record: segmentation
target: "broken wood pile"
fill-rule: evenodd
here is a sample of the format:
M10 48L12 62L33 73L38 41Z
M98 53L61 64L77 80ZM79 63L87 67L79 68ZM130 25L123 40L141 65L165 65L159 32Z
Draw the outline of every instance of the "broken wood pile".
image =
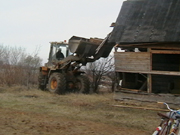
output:
M115 105L113 106L119 107L132 108L149 110L166 111L164 108L166 106L162 105L158 105L157 102L165 102L167 103L174 108L180 108L180 95L166 94L160 94L148 93L140 91L130 91L124 90L126 91L121 90L119 91L115 91L114 96L114 100L121 101L125 102L123 103L129 103L127 102L131 101L131 106L123 105ZM143 105L147 107L145 107L134 106L133 103L137 102L140 104L145 104ZM155 104L155 107L148 107L149 106L153 105L151 104Z

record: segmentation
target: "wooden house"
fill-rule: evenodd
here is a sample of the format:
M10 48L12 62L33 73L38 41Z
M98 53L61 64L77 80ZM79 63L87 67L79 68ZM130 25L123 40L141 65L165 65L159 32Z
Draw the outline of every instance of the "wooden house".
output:
M116 49L120 48L126 51L122 52L115 52L115 69L117 73L119 80L121 84L121 89L126 90L131 90L144 91L148 93L169 93L180 94L180 7L180 0L129 0L124 2L122 6L114 28L109 39L109 42L114 42L116 45Z

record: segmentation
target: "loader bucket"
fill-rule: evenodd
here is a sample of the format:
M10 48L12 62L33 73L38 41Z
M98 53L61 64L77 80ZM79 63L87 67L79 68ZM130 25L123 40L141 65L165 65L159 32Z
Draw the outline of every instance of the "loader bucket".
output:
M115 44L114 43L110 43L108 42L109 34L105 39L93 38L88 39L80 37L78 37L74 36L70 38L69 43L69 48L72 53L75 53L84 57L89 57L93 56L93 60L97 60L102 57L106 58L107 57L108 57L112 49Z
M97 39L88 39L80 37L79 37L74 36L70 38L69 41L69 46L70 52L75 53L81 56L86 57L90 57L95 55L95 52L97 48L102 41L103 40Z

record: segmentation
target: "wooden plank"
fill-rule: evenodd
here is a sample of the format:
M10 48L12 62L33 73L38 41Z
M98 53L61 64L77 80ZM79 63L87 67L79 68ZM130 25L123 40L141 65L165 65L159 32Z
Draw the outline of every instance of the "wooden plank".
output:
M122 65L126 64L131 65L135 65L139 64L142 65L148 65L146 64L150 61L148 60L137 61L133 60L135 61L131 60L125 60L121 59L121 61L119 61L115 59L115 63L118 64L122 64Z
M176 108L179 108L180 106L180 97L172 94L162 94L158 93L160 94L146 93L136 93L136 94L131 92L130 94L130 92L116 91L115 90L114 99L117 100L129 100L133 101L148 102L155 103L160 102L164 102L164 101L169 104L172 104L176 106Z
M113 53L115 54L115 69L117 70L121 70L132 71L130 70L136 71L140 70L145 71L149 71L150 69L150 53L146 52L117 52Z
M130 106L124 105L114 105L112 106L117 107L127 108L140 109L147 110L160 111L169 112L169 110L165 109L152 108L146 107Z
M166 71L140 71L142 70L136 71L132 70L130 71L117 69L117 70L114 71L119 72L133 73L147 74L152 74L163 75L167 75L180 76L180 72L176 72Z
M125 58L122 56L115 56L115 60L121 62L133 62L140 63L142 61L148 62L150 59L145 57L143 58L139 58L135 57L137 58L133 57L125 57Z
M151 53L156 54L180 54L180 51L175 50L171 51L173 50L152 50Z
M128 44L122 45L124 44L118 45L117 46L117 47L124 48L133 48L131 47L136 48L145 48L160 49L171 49L180 50L180 46L179 42L174 43L170 43L166 42L168 43L147 43L133 44Z
M115 56L115 62L118 62L127 63L125 62L129 63L127 62L136 63L143 63L141 61L145 62L149 62L150 60L150 59L145 57L143 58L127 57L124 58L123 56L117 56L119 57Z
M180 47L176 46L161 46L163 47L157 46L153 46L150 48L155 49L161 49L174 50L180 50Z
M141 59L148 58L149 59L148 55L149 57L149 53L147 52L114 52L114 55L117 56L123 57L124 55L125 58L129 56L131 58L143 58ZM146 57L141 57L144 56Z
M124 65L122 65L117 66L116 64L115 69L116 71L120 70L124 70L123 71L125 70L128 71L149 71L149 67L145 64L141 64L141 66L134 64L135 65L127 64L122 64Z
M129 91L134 93L138 93L142 91L140 90L134 89L122 88L121 87L121 91Z
M148 74L147 77L147 91L148 93L152 93L152 78L151 74ZM152 70L152 54L150 53L150 58L149 56L150 60L150 70ZM152 52L151 51L151 48L148 48L148 52Z
M151 74L148 74L147 81L147 91L148 93L152 93L152 78Z
M126 59L122 59L120 60L115 58L115 65L118 66L134 66L132 65L140 67L142 65L143 66L147 66L147 67L150 65L148 64L150 60L145 60L141 59L143 60L138 60Z

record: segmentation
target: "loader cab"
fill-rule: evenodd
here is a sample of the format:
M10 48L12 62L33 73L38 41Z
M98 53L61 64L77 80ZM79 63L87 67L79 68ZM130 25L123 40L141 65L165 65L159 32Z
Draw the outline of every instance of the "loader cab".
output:
M54 62L54 64L58 62L63 59L69 55L69 51L68 44L64 42L50 42L51 46L50 44L49 60L48 58L49 61L48 62L49 64L53 64Z

